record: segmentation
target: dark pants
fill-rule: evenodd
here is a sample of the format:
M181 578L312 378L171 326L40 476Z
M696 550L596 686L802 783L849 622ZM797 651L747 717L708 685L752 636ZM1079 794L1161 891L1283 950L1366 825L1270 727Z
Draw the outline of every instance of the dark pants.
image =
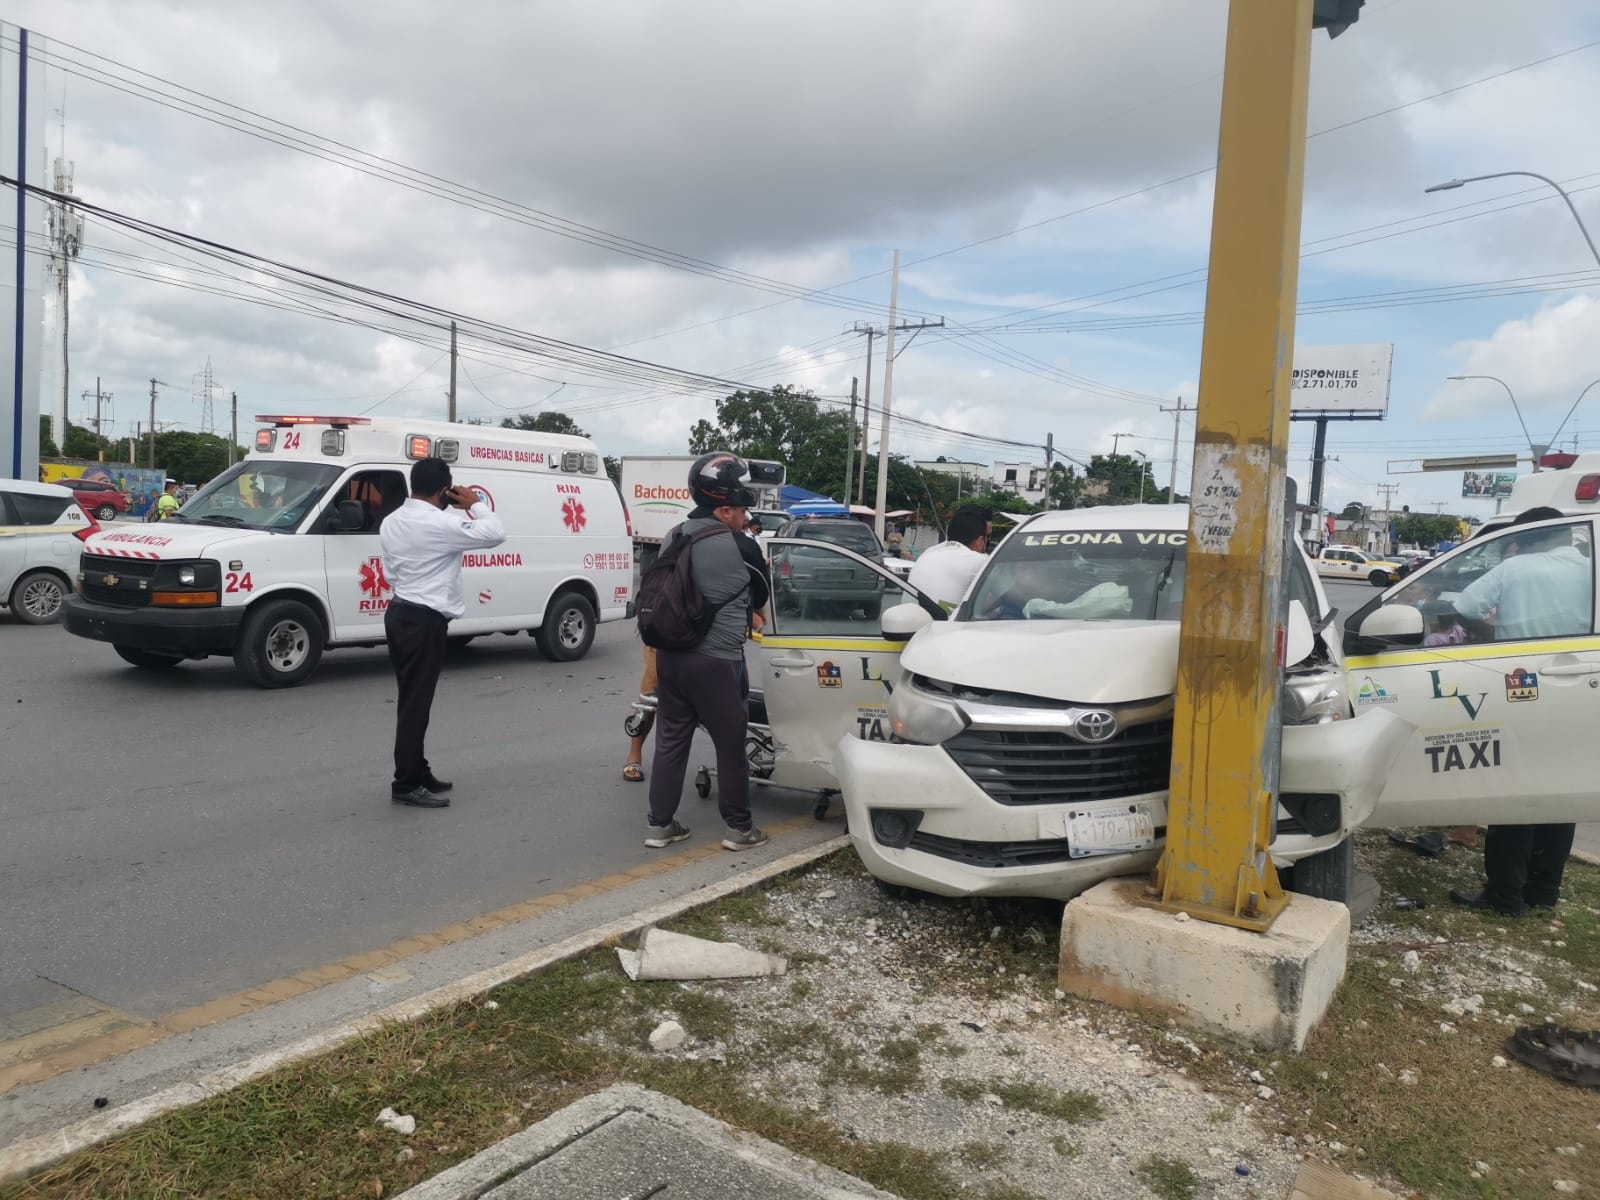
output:
M447 645L447 619L430 609L396 599L384 612L388 655L398 683L394 753L394 790L410 790L423 782L431 773L423 748L436 688Z
M748 679L743 661L716 659L698 653L661 650L656 654L657 682L656 746L649 791L650 824L659 828L671 823L680 803L691 746L697 726L704 724L716 748L719 810L727 828L744 831L752 827L746 749Z
M1537 825L1496 825L1488 827L1484 848L1485 871L1487 879L1486 898L1500 908L1515 911L1526 905L1553 906L1559 897L1564 868L1574 840L1575 824L1541 824Z

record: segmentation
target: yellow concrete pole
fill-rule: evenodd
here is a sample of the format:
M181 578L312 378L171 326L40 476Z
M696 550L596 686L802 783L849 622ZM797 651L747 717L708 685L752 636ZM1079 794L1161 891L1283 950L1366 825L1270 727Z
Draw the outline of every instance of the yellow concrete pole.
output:
M1284 506L1313 0L1230 0L1199 396L1166 847L1156 873L1152 903L1211 921L1265 930L1286 902L1269 855L1278 785L1280 650L1283 596Z

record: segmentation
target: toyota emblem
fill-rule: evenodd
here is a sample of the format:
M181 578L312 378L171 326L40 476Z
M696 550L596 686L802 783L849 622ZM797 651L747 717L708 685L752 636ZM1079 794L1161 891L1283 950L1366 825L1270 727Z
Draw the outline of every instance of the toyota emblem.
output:
M1074 729L1078 738L1086 742L1102 742L1117 734L1117 720L1112 712L1103 709L1087 710L1078 716L1074 724Z

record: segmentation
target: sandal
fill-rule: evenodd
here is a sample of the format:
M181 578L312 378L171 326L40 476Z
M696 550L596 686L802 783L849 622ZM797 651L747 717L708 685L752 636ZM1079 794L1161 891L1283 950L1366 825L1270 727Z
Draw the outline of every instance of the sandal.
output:
M623 777L627 782L642 782L646 779L641 762L629 762L624 765Z

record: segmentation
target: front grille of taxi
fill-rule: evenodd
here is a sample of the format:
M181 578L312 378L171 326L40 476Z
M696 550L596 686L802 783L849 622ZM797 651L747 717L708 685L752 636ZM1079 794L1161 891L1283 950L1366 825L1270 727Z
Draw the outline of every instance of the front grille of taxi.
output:
M1086 743L1059 731L969 729L943 743L944 748L967 775L997 803L1012 806L1062 804L1126 798L1168 789L1174 724L1170 718L1133 726L1100 743Z
M81 593L86 599L98 603L134 608L148 606L154 578L161 564L157 561L85 554L81 559L80 570L82 580Z

